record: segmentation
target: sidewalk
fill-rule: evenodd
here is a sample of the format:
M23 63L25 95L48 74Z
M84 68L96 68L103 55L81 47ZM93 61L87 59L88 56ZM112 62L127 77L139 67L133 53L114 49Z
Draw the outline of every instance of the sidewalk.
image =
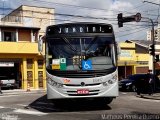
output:
M160 92L158 93L153 93L152 95L146 94L137 95L137 97L138 97L142 98L147 99L160 100Z
M37 93L46 93L46 90L44 89L32 89L29 91L28 91L21 89L15 89L11 90L2 90L2 94L0 94L0 96L9 95L13 95L24 94Z

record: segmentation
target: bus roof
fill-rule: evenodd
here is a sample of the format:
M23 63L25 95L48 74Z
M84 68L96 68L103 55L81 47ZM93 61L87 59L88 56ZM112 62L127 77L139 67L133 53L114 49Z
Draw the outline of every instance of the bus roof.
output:
M75 22L73 23L68 23L58 24L47 26L50 27L58 26L69 25L91 25L89 24L96 25L107 25L111 27L113 26L111 24L103 23L89 22Z

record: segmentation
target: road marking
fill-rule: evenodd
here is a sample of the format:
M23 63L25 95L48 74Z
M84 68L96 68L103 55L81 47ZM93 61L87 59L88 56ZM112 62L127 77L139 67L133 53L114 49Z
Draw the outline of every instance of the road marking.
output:
M49 113L38 112L40 111L27 110L21 109L17 109L12 112L27 114L36 115L38 116L47 115Z
M20 95L6 95L8 94L0 96L1 97L9 97L18 96Z
M128 93L122 92L122 94L126 95Z
M19 106L23 106L24 107L29 105L21 104L16 104Z
M0 105L0 109L6 108L7 107L1 106Z

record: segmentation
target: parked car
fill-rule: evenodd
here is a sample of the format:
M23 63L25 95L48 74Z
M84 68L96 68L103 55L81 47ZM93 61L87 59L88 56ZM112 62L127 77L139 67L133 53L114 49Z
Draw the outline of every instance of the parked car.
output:
M12 78L10 78L7 76L0 76L0 84L2 88L15 88L16 86L16 80Z
M125 78L127 79L123 79L119 81L119 89L123 91L127 91L125 90L130 91L136 91L135 83L135 79L130 79L130 77Z
M125 79L120 80L119 83L119 89L122 90L136 91L137 89L137 83L140 84L142 84L142 87L146 89L148 88L145 88L145 87L148 82L147 79L148 81L148 79L153 77L153 74L133 74L135 75L130 75ZM158 77L156 75L155 77L155 81L156 85L155 83L156 86L155 86L157 90L160 86L160 81Z

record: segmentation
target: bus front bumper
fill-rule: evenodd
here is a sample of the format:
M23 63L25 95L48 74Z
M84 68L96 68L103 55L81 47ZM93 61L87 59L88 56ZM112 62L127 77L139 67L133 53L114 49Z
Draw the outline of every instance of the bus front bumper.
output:
M118 83L116 82L108 86L103 86L102 84L94 86L82 86L78 87L72 86L63 86L62 88L58 88L51 86L53 85L47 84L47 98L50 99L56 99L73 98L87 98L104 97L117 97L118 95ZM81 92L83 93L76 92L79 90L85 90L89 91L86 93Z

